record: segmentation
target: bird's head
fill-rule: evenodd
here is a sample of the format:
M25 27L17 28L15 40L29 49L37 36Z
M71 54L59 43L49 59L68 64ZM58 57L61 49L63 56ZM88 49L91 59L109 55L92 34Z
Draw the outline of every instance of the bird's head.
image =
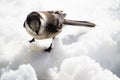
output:
M29 26L30 29L37 34L38 34L41 26L41 23L40 18L41 18L40 14L39 14L36 12L31 12L27 17L25 22L24 25L25 28L27 26L25 25L26 23L28 27Z

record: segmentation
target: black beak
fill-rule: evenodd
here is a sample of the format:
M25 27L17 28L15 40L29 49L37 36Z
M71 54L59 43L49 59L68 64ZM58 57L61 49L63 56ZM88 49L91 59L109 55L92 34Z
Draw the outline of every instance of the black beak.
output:
M25 28L25 23L24 21L23 27Z
M38 36L39 32L39 31L37 30L35 31Z

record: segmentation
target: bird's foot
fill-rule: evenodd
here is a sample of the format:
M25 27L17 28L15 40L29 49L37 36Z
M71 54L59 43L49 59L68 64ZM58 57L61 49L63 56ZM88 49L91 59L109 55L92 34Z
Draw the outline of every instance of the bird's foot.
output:
M30 43L35 42L35 38L31 38L33 39L29 41Z
M44 50L45 52L49 52L53 49L50 47Z
M43 51L47 52L50 52L52 49L52 42L49 47L50 48L48 48Z

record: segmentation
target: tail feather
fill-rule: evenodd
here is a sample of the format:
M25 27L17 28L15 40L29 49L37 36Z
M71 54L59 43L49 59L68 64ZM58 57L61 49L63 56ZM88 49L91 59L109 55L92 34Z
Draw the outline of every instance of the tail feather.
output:
M69 20L65 19L63 23L66 25L70 25L81 26L93 27L97 26L95 24L87 21L81 21L73 20Z

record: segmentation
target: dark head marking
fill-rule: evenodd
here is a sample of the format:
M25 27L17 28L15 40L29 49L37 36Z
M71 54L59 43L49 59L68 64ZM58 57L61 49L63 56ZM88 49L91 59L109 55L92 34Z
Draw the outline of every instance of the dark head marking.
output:
M35 32L37 33L35 34L38 34L40 29L41 23L40 18L42 18L37 12L33 12L28 15L26 20L30 28Z

